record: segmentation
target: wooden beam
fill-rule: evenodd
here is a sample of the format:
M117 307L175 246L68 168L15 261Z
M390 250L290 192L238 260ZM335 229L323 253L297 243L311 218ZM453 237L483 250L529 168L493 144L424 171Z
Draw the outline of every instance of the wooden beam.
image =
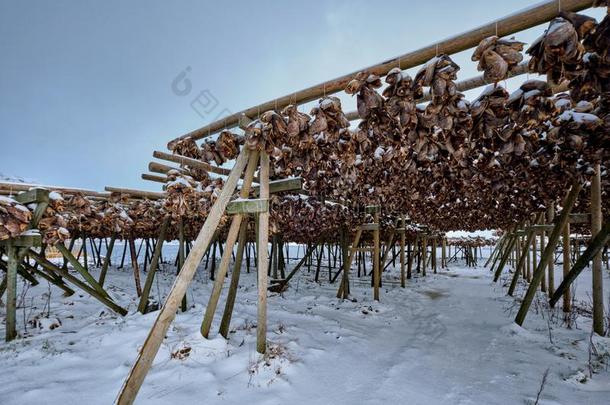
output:
M99 192L91 190L58 186L24 183L4 182L0 182L0 190L6 193L14 193L18 192L27 191L32 188L39 188L57 191L63 194L72 194L81 193L86 196L91 197L108 198L110 194L109 193Z
M589 213L574 213L570 215L569 222L571 224L589 223L591 217Z
M233 168L222 189L193 245L187 258L168 295L165 303L159 313L118 395L117 404L121 405L132 404L140 388L172 321L176 317L176 312L201 260L211 241L232 195L236 188L239 179L248 160L249 150L244 148L236 160Z
M49 190L38 187L19 193L13 198L20 203L26 205L30 203L40 203L49 201Z
M166 176L162 176L154 175L146 173L142 173L141 178L144 180L156 182L164 184L168 182L168 177Z
M14 244L10 243L6 247L6 252L8 260L6 280L7 282L7 293L6 314L5 339L7 342L17 338L16 325L16 310L17 288L18 251L18 249Z
M556 17L560 9L564 11L578 11L591 7L595 0L559 0L541 2L505 17L419 49L355 71L325 82L258 105L238 112L222 119L218 120L170 141L170 145L175 141L189 137L195 140L208 137L221 130L233 128L239 124L241 116L257 117L263 112L270 110L278 110L290 104L303 104L317 99L325 95L329 95L342 91L358 72L365 71L380 76L385 76L392 68L408 69L422 64L439 54L454 54L477 46L481 40L492 35L505 36L542 24Z
M267 309L267 272L268 256L267 251L269 227L269 212L258 213L258 227L257 231L258 253L258 264L257 268L258 292L257 317L257 352L262 353L266 352ZM260 198L265 199L269 199L269 157L264 150L260 155Z
M563 229L568 221L570 213L576 201L582 187L578 179L575 179L570 190L565 199L562 205L563 208L558 218L555 222L555 227L549 237L549 241L535 270L530 284L524 297L515 321L518 325L522 326L532 301L536 293L538 287L545 273L545 269L548 264L548 261L552 259L556 244Z
M89 294L115 312L123 316L124 316L129 312L118 305L106 295L101 294L93 288L77 278L67 271L55 265L44 258L34 251L30 249L27 253L38 263L50 271L61 275L65 279Z
M553 308L557 302L566 291L568 291L571 284L577 277L587 266L594 256L601 251L610 238L610 222L606 222L591 241L581 256L579 257L574 265L567 275L565 275L563 281L555 291L549 302Z
M154 151L152 156L158 159L169 161L194 168L217 174L227 176L230 174L231 170L211 165L211 164L199 160L176 154L174 154L158 151ZM254 180L258 182L258 177L254 176Z
M602 256L602 252L598 251L592 258L592 302L593 330L600 336L605 336L604 304L603 289ZM595 163L595 172L592 177L591 182L590 200L591 222L591 235L595 235L599 233L602 227L601 180L601 168L600 163Z
M14 238L0 241L0 245L9 246L7 245L11 244L16 247L40 247L42 244L42 239L40 234L36 231L28 231Z
M105 190L109 192L114 192L128 195L132 197L136 197L150 199L161 199L166 197L166 193L141 190L125 188L106 186Z
M225 278L229 267L234 245L239 235L244 212L250 212L244 207L238 207L237 214L233 216L226 240L226 244L217 273L216 273L213 287L200 329L202 336L208 338L215 311L219 300ZM258 166L258 153L253 151L250 155L248 164L245 171L244 181L240 193L240 197L245 199L249 194L255 170ZM264 211L253 211L256 212L268 212L268 200L241 200L244 201L264 201L266 206ZM227 206L227 211L229 211L230 202ZM245 208L242 212L241 208Z
M289 178L271 181L269 182L270 194L280 193L281 192L298 191L302 190L303 179L300 177L293 177ZM259 186L253 186L252 188L258 195Z
M239 199L230 202L227 206L226 212L231 215L236 214L255 214L269 211L269 199Z

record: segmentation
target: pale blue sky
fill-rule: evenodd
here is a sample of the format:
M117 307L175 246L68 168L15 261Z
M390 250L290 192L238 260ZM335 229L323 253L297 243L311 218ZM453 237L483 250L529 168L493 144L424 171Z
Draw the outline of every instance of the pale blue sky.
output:
M168 140L208 123L225 109L235 112L259 103L390 58L493 20L535 3L527 0L495 1L302 1L298 2L250 1L148 1L90 0L54 1L0 0L0 173L32 179L40 183L101 189L106 185L158 189L160 185L140 180L155 149L164 150ZM210 113L197 114L189 105L203 90L208 90L219 103ZM172 92L171 81L187 67L192 89L188 95L178 96ZM469 51L453 57L462 67L460 79L477 74ZM543 30L542 26L519 35L517 39L531 43ZM353 100L345 97L347 110L353 107ZM479 91L467 93L471 100ZM602 11L589 13L599 18ZM509 90L518 83L508 82Z

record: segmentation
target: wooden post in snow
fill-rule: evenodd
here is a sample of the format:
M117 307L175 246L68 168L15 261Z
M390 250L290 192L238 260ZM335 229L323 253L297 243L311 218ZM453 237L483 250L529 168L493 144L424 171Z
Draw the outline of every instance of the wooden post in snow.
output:
M130 237L129 242L129 246L132 265L137 295L139 298L142 294L141 283L140 279L140 275L137 258L138 258L135 247L134 237Z
M575 179L569 192L563 203L563 208L559 217L555 222L555 226L549 237L549 243L542 255L539 263L534 272L532 279L515 320L518 325L522 326L541 279L544 277L544 272L549 260L553 259L554 248L565 225L569 220L569 215L574 205L582 187L578 179Z
M219 300L223 285L230 263L232 251L240 230L244 214L238 213L233 216L226 240L226 246L222 256L219 268L215 278L214 284L205 313L200 330L203 337L208 338L215 311ZM250 156L244 179L240 193L240 198L247 199L249 195L253 177L258 164L258 154L254 151Z
M17 279L18 257L18 248L11 242L7 242L6 251L8 258L7 272L6 276L7 288L6 318L5 339L7 342L15 339L17 335L16 328L16 317Z
M406 225L404 215L401 215L401 222L400 229L401 227L400 240L400 273L401 287L405 289L405 249L406 229Z
M550 260L548 264L548 270L547 268L548 276L547 290L549 296L553 296L555 286L554 279L554 260ZM546 217L547 215L547 223L552 224L554 220L555 214L555 208L554 203L551 203L547 210ZM556 244L553 248L553 253L555 252Z
M213 205L203 226L197 237L181 271L177 277L168 295L165 303L159 313L118 395L116 402L120 405L132 404L139 390L170 325L174 318L179 305L194 275L198 265L209 245L222 216L236 187L241 174L247 162L249 153L248 149L243 149L237 158L234 166L223 187L217 200ZM259 274L264 273L264 269Z
M225 339L228 339L230 323L231 319L240 278L241 266L245 246L247 243L247 229L248 219L247 217L242 220L238 241L238 247L231 278L230 284L225 304L225 307L221 321L219 332Z
M593 316L593 328L594 332L601 336L604 336L604 314L603 291L602 256L601 250L593 257L592 264L592 286ZM592 178L591 185L591 233L592 237L600 232L602 225L601 198L601 172L600 163L595 164L595 173Z
M563 248L563 280L565 280L570 271L571 258L570 255L570 226L569 221L565 226L563 230L562 240ZM571 310L571 293L568 287L563 294L563 311L568 314Z
M159 260L165 238L165 236L171 220L170 216L166 216L163 220L161 226L158 239L157 240L151 261L140 300L138 307L138 311L144 314L147 310L147 306L149 297L156 271L157 271ZM162 297L158 297L159 301Z
M107 250L104 262L101 269L98 283L103 287L105 280L106 275L110 262L110 260L114 246L116 238L116 234L112 234L109 245L107 246Z
M257 273L258 285L257 327L257 352L265 354L266 348L267 304L267 273L266 273L268 258L267 251L268 241L269 211L258 214L258 224L257 237L259 249L258 258L258 269ZM264 150L260 154L260 188L259 195L261 199L269 199L269 156Z

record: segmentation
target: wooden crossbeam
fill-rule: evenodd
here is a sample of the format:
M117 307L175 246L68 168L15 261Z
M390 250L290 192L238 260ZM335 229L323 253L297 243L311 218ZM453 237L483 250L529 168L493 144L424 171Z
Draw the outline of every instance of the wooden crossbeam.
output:
M230 202L227 206L226 210L227 214L254 214L269 211L269 203L268 199L239 199Z
M570 214L569 221L569 223L573 224L588 223L590 222L590 214L588 213L572 213L574 214Z
M14 238L8 240L4 240L0 241L0 245L7 246L9 243L16 247L40 247L42 244L42 239L40 233L37 231L26 231L26 232Z
M296 191L302 190L303 179L300 177L293 177L291 178L282 179L271 181L269 183L269 190L271 194L283 192ZM259 186L254 186L252 187L256 194L258 194Z
M606 222L598 233L591 241L586 249L577 260L576 262L570 271L564 278L562 282L554 293L549 302L552 308L567 290L568 291L571 284L586 267L591 260L601 251L610 238L610 222Z
M164 184L168 182L168 177L166 176L162 176L145 173L143 173L140 177L144 180L161 183Z
M176 317L176 312L201 260L211 241L232 195L236 188L239 179L248 161L249 153L248 149L243 149L237 158L235 164L222 189L218 198L212 207L190 251L188 256L169 293L165 303L159 313L118 395L117 404L121 405L132 404L151 365L172 321ZM265 271L258 271L259 275L263 273L267 276ZM259 258L266 255L259 254ZM266 283L266 278L262 281Z
M518 325L522 326L530 306L542 279L545 274L545 269L552 257L560 235L563 229L568 222L570 213L582 188L580 182L576 179L573 184L562 205L563 207L561 213L555 223L555 227L549 237L549 241L535 270L531 281L523 300L515 320Z

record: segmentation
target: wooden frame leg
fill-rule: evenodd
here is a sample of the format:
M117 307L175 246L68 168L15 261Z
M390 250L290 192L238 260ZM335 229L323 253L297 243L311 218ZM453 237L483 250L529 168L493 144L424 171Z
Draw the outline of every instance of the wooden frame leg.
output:
M257 352L262 353L266 352L267 309L267 274L268 254L267 250L268 242L269 216L268 212L258 214L258 222L257 239L259 248L257 277L258 283L257 327ZM260 189L259 194L261 199L269 199L269 158L266 152L262 151L260 155Z
M213 205L205 222L194 243L181 272L177 277L168 295L165 303L159 313L121 389L117 398L117 404L121 405L132 404L167 332L171 323L176 315L176 311L189 285L202 258L210 243L239 180L240 176L248 161L249 151L244 149L237 158L234 166L217 200Z

